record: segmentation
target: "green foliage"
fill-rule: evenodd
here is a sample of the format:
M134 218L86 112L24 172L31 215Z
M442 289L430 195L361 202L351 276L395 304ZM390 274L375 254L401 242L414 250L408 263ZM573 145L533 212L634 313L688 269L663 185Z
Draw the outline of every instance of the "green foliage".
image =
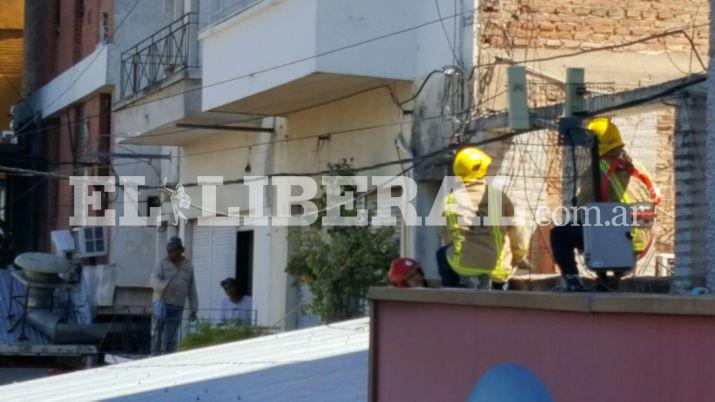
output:
M220 326L213 326L209 323L202 323L198 324L198 331L184 336L180 343L179 348L181 351L187 350L215 345L257 337L264 334L264 330L260 328L230 322L226 325Z
M288 263L286 271L308 286L314 298L304 309L320 317L323 322L332 322L357 317L363 315L363 304L369 286L385 285L390 262L399 256L398 243L395 237L395 229L391 227L372 228L368 227L338 227L322 228L319 220L311 227L292 230L290 239L296 247ZM330 169L341 170L340 174L345 176L344 170L350 167L348 160L343 160L340 164L328 165ZM341 206L341 216L355 216L355 210L347 210ZM316 204L322 210L325 203L324 195L321 200L315 200ZM356 191L348 186L342 191Z

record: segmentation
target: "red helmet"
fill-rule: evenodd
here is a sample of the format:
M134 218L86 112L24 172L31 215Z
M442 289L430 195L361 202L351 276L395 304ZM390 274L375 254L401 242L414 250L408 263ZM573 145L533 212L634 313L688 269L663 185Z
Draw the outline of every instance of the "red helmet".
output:
M416 260L409 258L400 258L392 261L391 266L389 272L389 279L393 286L403 288L408 286L406 280L410 273L421 266L419 264Z

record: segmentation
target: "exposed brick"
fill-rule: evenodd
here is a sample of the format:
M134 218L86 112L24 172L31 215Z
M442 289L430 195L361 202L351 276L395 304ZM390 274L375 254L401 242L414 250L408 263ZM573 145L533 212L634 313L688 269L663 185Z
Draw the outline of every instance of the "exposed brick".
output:
M539 30L542 31L547 32L556 30L554 24L543 22L545 23L539 23Z
M514 21L508 13L492 14L485 18L491 24L501 27L505 24L512 36L524 39L533 36L532 46L546 46L546 41L561 40L563 48L567 46L566 41L599 43L603 44L620 43L680 27L687 23L708 23L709 8L707 5L699 7L684 0L635 0L630 2L611 0L596 0L585 2L581 0L562 0L538 1L530 3L531 7L524 8L519 0L501 0L501 8L518 10L520 21ZM648 41L628 48L622 51L658 51L666 49L665 42ZM703 53L707 53L709 37L708 27L702 27L694 37L698 46ZM686 45L681 38L667 38L673 49L680 49L680 45ZM483 31L486 36L502 36L501 29L492 28ZM499 46L504 42L491 39L488 44ZM568 46L574 46L573 42L568 42Z
M661 11L657 13L657 18L660 20L668 20L673 18L674 16L674 14L672 12L668 11Z
M578 32L589 32L589 34L591 30L590 27L584 24L577 24L576 26L575 24L574 30Z
M600 25L600 24L592 27L593 32L601 34L612 34L614 30L614 27L610 25Z
M608 10L608 16L611 18L622 18L625 14L624 10L619 8L612 8Z
M629 9L627 10L626 11L626 17L629 18L641 18L641 11L636 9Z
M655 18L657 13L653 10L643 10L641 13L642 18L647 19L651 19Z
M601 47L603 45L600 43L588 42L584 42L582 43L581 43L580 47L585 50L590 49Z
M545 42L545 46L551 48L553 48L560 47L562 43L560 40L554 39L550 39Z
M526 47L529 45L529 41L527 39L521 38L516 38L513 43L515 47Z
M590 38L590 33L588 32L574 32L573 35L572 34L574 40L582 41L587 40Z
M649 31L648 30L647 28L637 27L631 27L630 30L631 35L639 36L643 36L647 35Z
M598 33L591 35L591 37L592 41L597 42L602 42L600 43L607 42L609 41L610 35L604 34L599 34Z
M578 48L580 46L581 42L574 40L562 40L562 43L563 47L567 48L574 49Z
M574 14L584 16L589 15L591 10L589 8L583 7L577 7L573 9Z

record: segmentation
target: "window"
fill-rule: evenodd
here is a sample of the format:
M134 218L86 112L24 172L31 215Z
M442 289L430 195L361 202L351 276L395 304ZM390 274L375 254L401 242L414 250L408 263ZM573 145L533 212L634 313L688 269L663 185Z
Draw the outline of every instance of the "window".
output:
M85 227L79 229L78 235L79 251L81 257L92 257L107 255L106 244L106 231L104 227Z
M109 16L107 12L102 12L101 17L99 21L100 26L99 27L99 39L100 43L108 42L110 39Z

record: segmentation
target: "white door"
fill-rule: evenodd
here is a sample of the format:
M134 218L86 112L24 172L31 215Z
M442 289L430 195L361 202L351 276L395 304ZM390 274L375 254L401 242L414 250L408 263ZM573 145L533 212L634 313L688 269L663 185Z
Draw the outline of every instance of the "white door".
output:
M224 279L235 276L236 260L236 227L204 226L198 226L194 223L192 227L192 259L195 269L195 275L199 300L199 318L203 320L209 319L213 322L218 321L220 308L225 294L219 283Z

